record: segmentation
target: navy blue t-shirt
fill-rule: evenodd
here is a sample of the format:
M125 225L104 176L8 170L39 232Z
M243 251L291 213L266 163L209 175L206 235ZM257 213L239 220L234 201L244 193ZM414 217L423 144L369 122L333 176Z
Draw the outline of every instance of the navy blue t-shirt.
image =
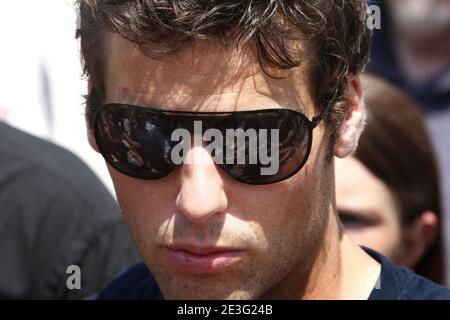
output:
M450 300L450 289L445 288L436 284L425 278L416 274L410 270L405 268L396 266L390 262L382 255L372 250L365 248L365 251L381 264L381 270L380 277L368 300ZM96 296L96 299L103 300L160 300L164 299L160 290L155 280L144 263L139 263L120 274L107 288Z

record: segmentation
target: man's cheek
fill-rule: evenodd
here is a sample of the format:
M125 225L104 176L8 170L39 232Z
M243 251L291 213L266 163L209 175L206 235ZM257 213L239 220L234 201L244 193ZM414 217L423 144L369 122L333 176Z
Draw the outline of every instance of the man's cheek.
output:
M164 217L163 213L164 209L160 207L162 202L153 201L136 193L122 192L117 192L118 200L125 221L133 238L137 244L142 254L144 253L141 250L149 250L150 247L155 245L159 228L159 226L163 223Z

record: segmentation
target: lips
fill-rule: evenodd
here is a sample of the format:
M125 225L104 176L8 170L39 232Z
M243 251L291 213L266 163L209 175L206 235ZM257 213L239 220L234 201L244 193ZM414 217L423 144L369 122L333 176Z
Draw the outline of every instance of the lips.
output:
M201 247L189 245L177 245L173 246L166 246L165 248L171 263L175 268L184 273L197 274L208 274L217 273L223 271L227 268L236 263L242 258L243 250L233 248L219 247Z

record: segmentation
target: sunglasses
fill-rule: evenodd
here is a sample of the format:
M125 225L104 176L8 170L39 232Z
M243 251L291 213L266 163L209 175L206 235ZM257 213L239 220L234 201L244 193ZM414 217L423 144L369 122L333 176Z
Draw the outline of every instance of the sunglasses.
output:
M310 121L304 114L288 109L270 109L230 112L198 112L170 111L119 103L101 105L94 89L89 100L91 125L98 148L107 163L126 176L144 180L160 179L167 176L180 165L179 161L174 161L174 149L189 143L189 138L180 140L174 139L174 132L179 131L193 133L197 124L201 124L201 130L213 129L217 139L224 141L213 141L220 147L211 152L216 164L234 179L242 183L256 185L272 184L288 179L300 171L307 161L311 150L314 129L318 126L329 106ZM244 135L244 143L236 143L236 139L230 139L230 132L251 133L256 133L256 140ZM277 139L267 139L267 134L261 136L260 132L276 132L270 136ZM269 170L271 166L277 170ZM263 157L260 150L265 152Z

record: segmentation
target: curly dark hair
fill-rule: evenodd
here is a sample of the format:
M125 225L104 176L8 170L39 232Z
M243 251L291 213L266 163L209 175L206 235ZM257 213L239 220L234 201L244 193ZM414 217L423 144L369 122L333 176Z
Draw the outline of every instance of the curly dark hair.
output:
M348 73L358 74L362 72L368 60L371 42L371 30L367 27L368 11L366 0L249 0L245 1L231 0L76 0L80 13L80 29L76 31L81 38L81 49L84 73L92 82L100 99L104 96L103 74L105 63L105 36L107 32L117 33L138 45L147 56L157 59L176 53L200 39L214 39L222 43L236 45L241 48L250 42L256 46L260 64L266 74L269 68L288 69L296 67L306 60L310 63L309 76L314 100L317 106L325 106L336 96L336 102L341 101ZM344 103L336 103L326 120L334 129L341 124ZM291 44L301 40L302 50Z

